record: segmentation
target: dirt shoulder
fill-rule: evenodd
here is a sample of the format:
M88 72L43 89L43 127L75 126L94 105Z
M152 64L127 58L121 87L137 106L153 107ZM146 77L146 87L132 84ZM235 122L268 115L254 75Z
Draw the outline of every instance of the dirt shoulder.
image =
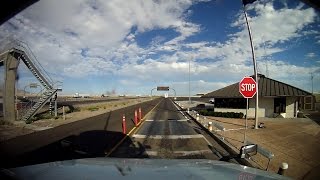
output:
M254 126L254 120L248 120L247 140L256 143L274 154L274 157L271 161L268 171L277 172L281 163L285 162L289 164L289 168L286 173L287 176L297 179L301 179L310 171L315 169L320 166L320 126L315 122L307 118L291 119L261 118L259 122L263 122L266 128L260 129L253 129L250 127ZM225 127L226 131L222 132L214 128L213 133L225 137L228 142L233 146L238 149L243 145L244 135L244 119L235 119L215 117L206 117L205 119L201 118L200 120L203 125L207 125L209 121L218 123ZM262 169L266 168L268 163L268 159L259 154L258 154L251 158L255 164Z
M95 116L111 111L133 105L152 100L151 98L141 98L137 99L125 99L117 101L82 104L76 107L77 111L65 114L65 120L62 115L62 108L59 109L59 115L57 119L54 118L37 120L30 124L25 124L27 123L21 121L17 121L12 123L4 123L0 124L0 142L19 136L20 136L34 132L56 127L65 124L85 119L90 117ZM69 111L69 107L65 107L65 111Z
M320 116L319 112L308 113L308 118L259 118L259 123L263 122L266 128L254 129L253 128L255 121L253 120L248 120L247 140L257 144L267 150L273 153L274 157L271 161L268 171L277 172L281 163L284 162L288 163L289 167L286 173L286 175L295 179L302 179L307 173L311 172L320 178L320 173L319 169L320 165ZM213 133L219 136L223 136L227 142L236 149L240 149L243 145L244 137L245 119L240 119L226 118L218 117L200 116L199 122L207 128L209 122L213 122L218 123L226 129L225 133L213 127ZM266 169L268 163L268 159L257 153L252 159L253 164L262 169ZM195 106L200 103L196 101L190 104L186 101L177 101L178 103L186 108Z

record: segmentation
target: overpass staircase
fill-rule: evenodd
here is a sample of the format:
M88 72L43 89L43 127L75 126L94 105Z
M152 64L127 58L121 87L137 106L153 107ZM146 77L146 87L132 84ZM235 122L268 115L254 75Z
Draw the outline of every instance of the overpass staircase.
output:
M20 114L21 120L26 121L30 119L47 103L54 97L61 88L57 87L57 83L55 83L46 71L41 65L27 44L19 40L11 40L11 42L6 46L8 50L4 53L0 54L0 64L3 64L3 60L5 56L8 52L10 55L14 57L21 62L22 61L44 88L38 95L36 101L31 101L24 105L24 107Z

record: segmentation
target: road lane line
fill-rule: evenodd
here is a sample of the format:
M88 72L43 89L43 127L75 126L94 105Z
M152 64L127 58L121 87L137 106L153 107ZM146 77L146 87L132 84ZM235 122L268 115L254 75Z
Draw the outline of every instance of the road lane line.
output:
M203 136L203 137L207 143L208 145L213 146L205 136Z
M198 138L202 138L205 137L201 134L191 135L146 135L138 134L134 134L132 137L140 139L150 138L151 139L189 139Z
M153 120L149 119L144 121L150 122L157 121L161 122L166 121L170 121L168 122L173 121L187 121L190 119L180 119L174 120L176 119L168 120Z
M229 131L236 131L243 130L246 128L238 128L234 129L228 129L224 130L224 132ZM221 130L217 129L218 130L212 130L216 132L221 132Z
M146 117L157 107L160 103L161 102L164 100L162 98L156 105L156 106L149 111L142 119L138 124L138 126L139 128L141 123L142 124L145 120Z
M182 156L195 155L197 155L207 153L212 153L212 151L208 149L206 150L202 150L186 151L174 151L170 152L170 153ZM142 153L149 156L158 156L159 153L156 151L146 151Z
M133 128L133 129L130 130L132 131L128 131L130 132L126 134L125 137L122 138L109 152L105 152L106 157L110 155L121 143L123 143L124 140L133 133L134 130L138 131L145 121L144 120L150 112L152 112L160 103L160 101L161 103L163 99L161 99L156 105L156 106L151 109L142 119L138 124L138 126Z
M134 130L138 131L142 125L144 123L147 116L160 104L161 101L162 103L163 98L162 100L157 103L156 106L151 109L142 119L137 125L137 127L135 127L126 135L129 135L129 137Z
M158 102L156 106L149 111L142 119L138 124L138 126L135 131L136 132L138 132L141 127L142 127L146 120L146 118L151 112L152 114L152 112L160 103L161 102L164 100L162 98L161 101ZM131 134L132 133L128 134L131 135Z
M177 109L177 110L181 110L180 109L176 104L175 102L171 100L171 101ZM179 111L187 120L188 118L182 111Z
M183 156L190 155L196 155L206 153L212 153L212 151L210 150L195 150L193 151L173 151L174 154L182 154Z
M156 151L146 151L144 152L143 153L143 154L151 156L158 156L158 152Z

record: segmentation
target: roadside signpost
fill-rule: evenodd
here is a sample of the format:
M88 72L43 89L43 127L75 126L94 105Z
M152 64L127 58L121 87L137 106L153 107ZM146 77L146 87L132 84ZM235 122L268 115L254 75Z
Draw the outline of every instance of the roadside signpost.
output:
M257 84L255 80L251 77L244 77L239 83L239 91L246 100L246 108L245 123L244 140L244 144L246 141L246 137L247 123L248 105L248 100L249 98L253 98L257 91Z
M253 41L251 30L251 28L248 19L246 9L246 5L252 3L256 1L257 0L242 0L243 6L244 17L245 17L247 27L250 41L251 51L253 63L254 71L254 75L256 82L257 85L258 83L258 77L257 62L255 57L255 53ZM258 103L258 96L254 99L256 100L255 109L255 129L258 129ZM256 92L258 92L258 86L256 86Z
M169 91L169 87L167 86L158 86L157 89L157 91Z
M170 89L174 91L174 100L176 100L176 93L175 89L171 88L168 86L157 86L157 87L152 89L151 92L151 98L152 96L153 89L154 91L156 89L158 91L169 91Z

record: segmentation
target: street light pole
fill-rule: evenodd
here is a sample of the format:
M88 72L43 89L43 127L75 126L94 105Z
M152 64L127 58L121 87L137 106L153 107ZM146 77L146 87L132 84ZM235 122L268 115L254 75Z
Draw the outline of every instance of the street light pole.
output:
M243 10L246 22L249 35L251 48L252 57L253 61L254 69L254 73L256 84L256 96L255 113L255 129L258 129L258 98L259 93L258 88L259 83L258 82L257 64L256 62L254 50L254 45L252 40L251 29L249 24L245 7L245 5L243 5Z
M189 104L191 104L191 100L190 89L190 65L191 57L189 60Z
M313 73L311 73L311 83L312 86L311 89L312 87L311 91L313 95L313 80L314 76L313 78Z

